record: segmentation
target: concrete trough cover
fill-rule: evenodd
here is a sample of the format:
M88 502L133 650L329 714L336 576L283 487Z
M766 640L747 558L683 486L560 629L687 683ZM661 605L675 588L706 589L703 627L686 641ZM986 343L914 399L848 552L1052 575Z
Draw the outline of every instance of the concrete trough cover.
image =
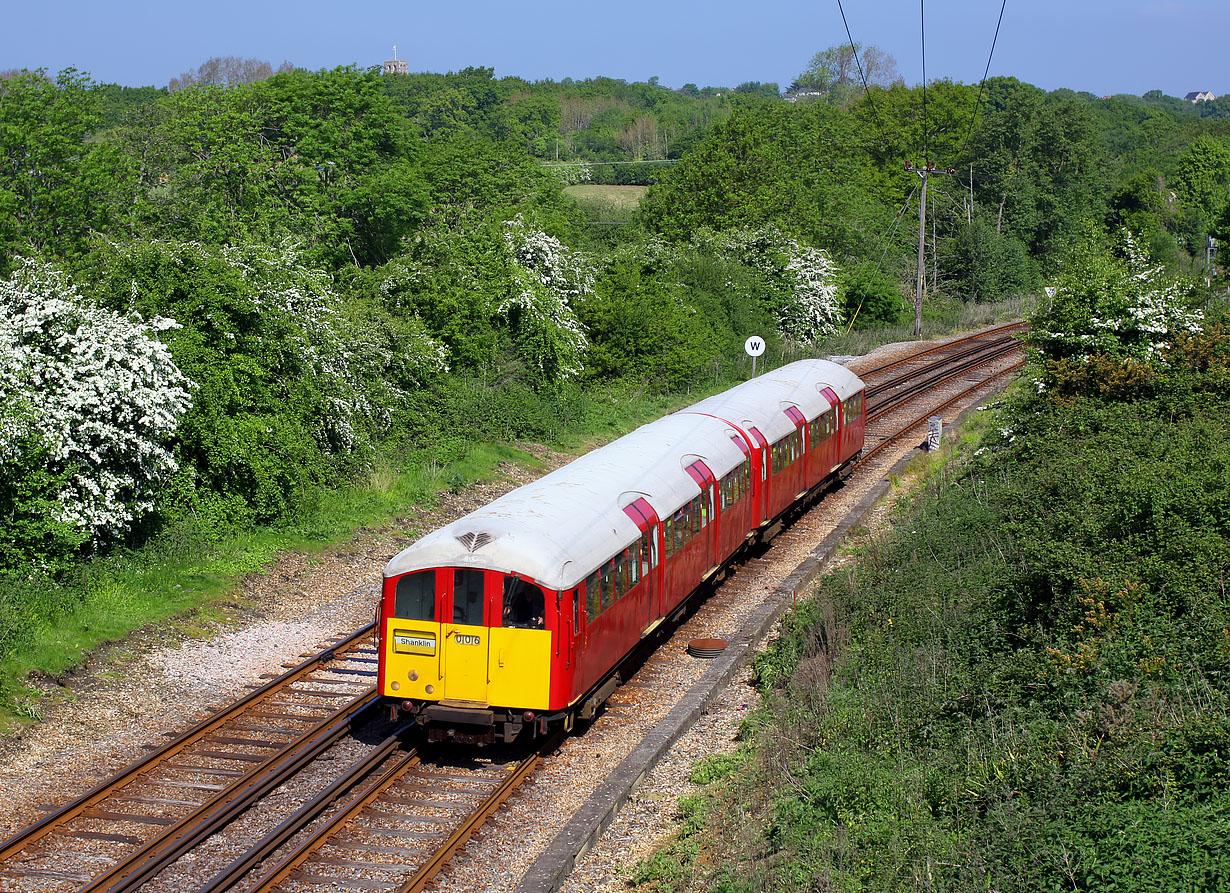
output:
M716 638L705 638L690 641L687 647L687 652L694 657L705 659L717 658L728 645L727 640Z

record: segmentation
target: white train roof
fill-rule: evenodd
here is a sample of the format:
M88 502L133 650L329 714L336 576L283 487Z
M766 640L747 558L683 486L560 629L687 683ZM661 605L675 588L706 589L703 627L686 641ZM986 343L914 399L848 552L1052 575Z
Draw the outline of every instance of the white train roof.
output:
M746 418L772 442L794 428L783 408L795 404L809 421L829 407L819 389L831 386L843 400L861 388L861 382L844 368L825 361L811 360L791 364L636 430L422 538L394 557L385 568L385 577L440 567L473 568L524 574L550 590L569 590L605 561L638 539L637 525L623 512L623 507L643 497L663 519L701 492L685 469L700 458L719 479L746 458L733 439L738 433L725 418L746 430Z
M795 405L809 423L830 408L831 402L820 392L825 388L831 388L842 402L862 390L863 384L859 378L843 366L824 360L802 360L779 368L698 403L683 412L708 414L731 421L746 430L754 425L771 444L795 430L795 425L785 414L786 407Z

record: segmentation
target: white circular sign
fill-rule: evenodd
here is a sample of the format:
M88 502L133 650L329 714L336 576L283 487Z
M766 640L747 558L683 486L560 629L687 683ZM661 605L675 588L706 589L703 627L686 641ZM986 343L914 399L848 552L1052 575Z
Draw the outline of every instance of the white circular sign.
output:
M761 336L750 336L745 343L745 350L748 355L752 357L758 357L763 355L766 346L765 341Z

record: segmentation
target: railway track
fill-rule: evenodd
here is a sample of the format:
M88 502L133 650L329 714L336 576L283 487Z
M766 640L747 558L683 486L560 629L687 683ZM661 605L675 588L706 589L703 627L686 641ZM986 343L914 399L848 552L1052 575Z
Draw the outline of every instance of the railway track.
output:
M374 708L375 657L369 625L315 654L190 729L0 845L0 889L113 893L136 890L191 889L209 893L338 889L406 891L421 889L534 770L558 741L503 763L452 760L416 750L403 728L382 726ZM868 384L868 443L861 464L935 414L1019 368L1019 348L1008 326L932 348L863 374ZM325 760L345 767L252 831L253 816L269 798ZM246 829L218 855L198 855L239 824ZM359 755L329 756L357 736L365 739ZM943 398L926 399L942 388Z

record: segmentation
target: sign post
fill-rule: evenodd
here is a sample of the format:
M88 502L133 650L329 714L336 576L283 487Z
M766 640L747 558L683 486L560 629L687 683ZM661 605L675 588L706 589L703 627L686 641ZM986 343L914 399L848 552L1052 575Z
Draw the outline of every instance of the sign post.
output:
M752 359L752 377L756 377L756 359L764 353L766 345L764 339L759 336L751 336L745 342L745 351Z
M928 452L940 449L943 429L943 418L940 416L933 416L929 418L928 434L926 443Z

